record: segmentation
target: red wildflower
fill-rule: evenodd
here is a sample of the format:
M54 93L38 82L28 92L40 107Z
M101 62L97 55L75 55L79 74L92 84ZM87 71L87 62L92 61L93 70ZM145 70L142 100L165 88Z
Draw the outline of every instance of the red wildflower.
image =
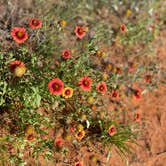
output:
M99 92L103 94L105 94L107 90L107 86L105 82L101 82L97 84L96 88L98 91Z
M59 148L62 147L63 143L63 140L61 138L57 138L54 143L55 146Z
M124 24L123 23L120 27L120 31L123 33L126 32L126 25Z
M146 83L150 83L152 78L152 76L150 75L146 75L145 78Z
M139 100L141 97L141 89L138 88L133 90L134 94L133 98L134 96L134 99Z
M73 165L76 166L83 166L82 162L77 162Z
M51 80L48 84L48 88L51 93L55 95L59 95L62 94L64 88L64 84L59 78L55 78Z
M112 93L112 97L116 98L117 96L118 98L118 91L117 90L113 90Z
M29 26L34 29L41 28L42 24L41 20L40 20L36 18L32 18L29 22Z
M20 44L21 43L25 42L28 38L28 35L26 29L23 27L14 27L11 31L11 35L16 42Z
M26 67L24 63L18 60L14 60L16 61L11 61L9 64L9 69L11 73L12 73L17 77L21 77L25 74L26 70Z
M64 88L62 95L64 98L71 98L73 94L73 89L71 87L68 87Z
M84 38L86 35L86 27L80 26L76 26L75 31L76 36L80 39Z
M22 61L18 60L14 60L16 61L11 61L9 64L9 68L11 73L15 73L14 72L17 66L18 67L26 66L25 65Z
M69 50L64 50L62 54L62 57L65 59L71 58L71 51Z
M79 86L85 91L90 91L92 84L92 79L90 77L86 76L82 77L79 81Z
M108 134L111 136L115 135L117 131L116 132L116 127L113 125L111 125L108 130Z

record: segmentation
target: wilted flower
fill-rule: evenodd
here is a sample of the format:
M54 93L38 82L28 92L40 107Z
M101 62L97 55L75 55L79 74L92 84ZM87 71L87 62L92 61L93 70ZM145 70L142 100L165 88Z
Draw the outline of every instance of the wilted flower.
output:
M95 100L94 97L90 96L87 101L89 104L93 104Z
M113 69L113 65L110 63L106 64L105 70L106 69L108 71L112 70Z
M15 72L15 76L20 77L21 77L25 74L26 70L26 67L24 66L20 66L22 67L16 67L14 74Z
M101 57L101 53L103 53L99 50L97 50L96 53L97 56L100 57Z
M103 73L102 77L105 82L108 78L109 76L107 73Z
M32 125L28 125L25 130L25 133L29 135L34 133L34 127Z
M14 60L16 61L11 61L9 64L9 66L10 72L14 74L15 76L20 77L21 77L25 74L26 70L25 64L21 61L19 60Z
M94 112L97 108L96 105L92 105L91 108Z
M32 125L28 125L25 130L26 139L29 141L30 141L34 140L35 136L35 130L33 126Z

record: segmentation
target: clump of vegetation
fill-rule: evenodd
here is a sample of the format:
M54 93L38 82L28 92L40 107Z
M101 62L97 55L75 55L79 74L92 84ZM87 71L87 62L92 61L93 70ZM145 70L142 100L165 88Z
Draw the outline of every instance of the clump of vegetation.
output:
M26 165L27 159L27 155L37 160L36 165L42 155L47 160L55 165L55 163L61 163L78 166L84 165L83 160L76 155L74 159L68 156L73 147L79 148L95 142L94 149L100 144L109 152L114 146L119 154L125 156L132 151L131 144L136 143L136 139L138 135L138 124L141 120L141 115L135 110L127 109L125 104L126 99L132 103L140 101L146 95L146 91L154 89L159 81L156 76L158 75L158 66L152 62L152 57L153 41L158 33L159 27L163 20L158 18L163 15L161 10L161 16L156 16L156 11L159 6L160 2L143 1L139 2L117 1L110 2L106 0L90 1L85 0L78 3L76 0L71 0L67 1L60 1L50 7L48 2L44 1L36 1L36 6L35 17L24 20L22 24L15 25L9 30L10 40L10 45L3 45L0 51L0 101L1 127L4 131L0 137L0 141L1 164ZM61 154L60 160L55 158L57 154ZM67 156L69 160L63 160Z

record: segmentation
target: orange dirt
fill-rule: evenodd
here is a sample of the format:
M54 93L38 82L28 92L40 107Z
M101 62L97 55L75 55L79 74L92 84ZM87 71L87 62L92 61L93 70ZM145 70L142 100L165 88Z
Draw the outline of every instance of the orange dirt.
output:
M164 85L165 78L164 74L162 74L160 80L161 78L161 83L159 84L158 89L151 93L151 92L146 94L144 98L140 101L138 105L139 105L138 111L140 112L143 122L142 127L142 136L138 139L138 143L143 147L136 146L134 154L131 158L129 162L132 166L164 166L164 163L166 163L166 137L165 139L166 133L166 84ZM165 31L160 34L160 38L162 42L161 46L157 47L156 51L157 53L157 57L159 65L163 71L166 69L166 60L165 62L166 54L166 31ZM120 158L116 153L112 153L112 155L110 159L110 164L107 166L126 166L125 162L122 162Z

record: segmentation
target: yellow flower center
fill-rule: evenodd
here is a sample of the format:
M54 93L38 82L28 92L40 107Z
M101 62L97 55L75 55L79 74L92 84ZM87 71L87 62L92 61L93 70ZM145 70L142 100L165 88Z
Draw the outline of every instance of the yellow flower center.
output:
M83 33L84 32L83 28L79 28L78 31L78 33Z
M24 32L18 31L17 34L18 37L21 38L22 38L24 34L22 33Z
M54 89L57 90L58 90L60 86L58 85L60 84L55 83L54 85Z

